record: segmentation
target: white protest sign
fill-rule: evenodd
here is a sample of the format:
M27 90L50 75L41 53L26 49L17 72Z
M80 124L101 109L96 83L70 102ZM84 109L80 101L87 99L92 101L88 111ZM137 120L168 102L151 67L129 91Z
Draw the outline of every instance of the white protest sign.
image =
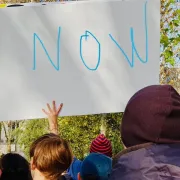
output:
M124 111L125 106L131 96L138 90L148 85L159 83L159 63L160 45L159 41L160 31L159 26L160 16L159 12L160 6L160 2L156 0L147 1L141 0L138 1L103 1L67 4L63 5L56 5L37 7L8 8L0 9L0 20L1 24L0 33L0 107L1 111L0 116L0 120L14 120L38 118L45 117L41 110L45 107L47 102L54 100L58 103L65 103L61 116L116 112L120 112Z

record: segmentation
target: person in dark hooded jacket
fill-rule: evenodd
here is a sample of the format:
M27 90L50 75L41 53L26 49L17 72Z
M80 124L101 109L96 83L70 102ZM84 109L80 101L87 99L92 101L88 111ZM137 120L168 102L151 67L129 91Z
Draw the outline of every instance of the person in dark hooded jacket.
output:
M153 85L142 89L136 93L129 101L125 109L122 121L121 128L121 137L126 149L116 155L113 161L113 169L109 180L180 180L180 96L176 90L172 86L168 85Z

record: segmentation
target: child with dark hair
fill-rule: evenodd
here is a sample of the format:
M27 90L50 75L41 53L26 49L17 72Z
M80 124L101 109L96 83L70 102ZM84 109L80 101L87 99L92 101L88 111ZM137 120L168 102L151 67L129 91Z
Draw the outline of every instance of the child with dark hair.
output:
M0 180L32 180L31 174L28 161L20 155L18 154L9 153L1 157L0 164Z

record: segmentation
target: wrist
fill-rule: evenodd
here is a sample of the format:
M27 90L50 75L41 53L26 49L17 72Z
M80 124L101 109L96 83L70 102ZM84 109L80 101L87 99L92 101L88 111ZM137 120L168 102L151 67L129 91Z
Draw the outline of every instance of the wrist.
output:
M50 133L53 133L58 135L58 128L54 127L50 127L49 129Z
M48 118L49 123L49 127L50 127L54 128L55 126L55 128L58 127L58 122L56 117L50 117L52 118Z

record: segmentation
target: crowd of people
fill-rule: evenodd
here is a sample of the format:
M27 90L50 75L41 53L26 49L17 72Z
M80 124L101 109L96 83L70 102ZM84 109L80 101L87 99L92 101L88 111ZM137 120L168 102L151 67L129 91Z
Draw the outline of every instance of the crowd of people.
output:
M52 108L48 103L47 106L48 110L43 109L49 120L49 125L50 133L44 135L40 137L31 144L29 155L31 159L29 163L25 158L18 154L13 153L9 153L1 157L0 162L0 180L85 180L180 180L180 96L176 90L170 85L153 85L144 88L135 93L128 102L124 112L120 128L122 141L124 145L124 150L120 152L116 155L112 157L112 146L110 141L106 138L104 134L100 134L90 143L89 153L83 161L78 160L73 153L67 141L59 136L57 120L63 106L63 103L57 108L54 100L52 106Z

